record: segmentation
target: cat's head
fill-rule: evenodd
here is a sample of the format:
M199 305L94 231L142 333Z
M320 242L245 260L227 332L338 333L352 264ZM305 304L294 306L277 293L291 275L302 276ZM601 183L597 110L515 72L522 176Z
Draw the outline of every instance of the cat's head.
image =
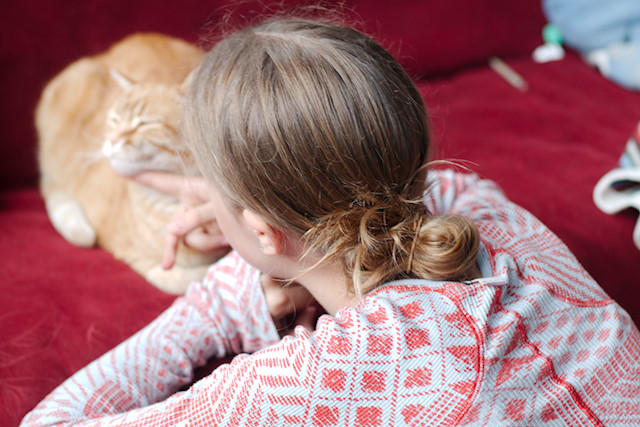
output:
M180 85L168 85L156 83L133 83L114 70L111 74L122 90L116 101L108 111L106 119L106 129L102 152L108 158L113 169L119 174L130 175L149 170L184 173L190 162L188 151L180 136L179 128L182 116L182 93Z

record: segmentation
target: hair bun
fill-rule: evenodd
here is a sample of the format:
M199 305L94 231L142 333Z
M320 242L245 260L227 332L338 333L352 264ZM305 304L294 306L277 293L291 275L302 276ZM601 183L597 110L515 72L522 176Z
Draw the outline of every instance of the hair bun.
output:
M448 214L428 217L424 220L418 235L411 267L411 272L414 276L436 280L469 280L476 269L476 260L479 244L479 233L476 226L469 220L461 216Z
M392 213L390 206L379 206L367 207L353 206L337 215L328 216L323 222L309 231L306 236L309 240L319 242L330 242L328 246L322 247L324 254L338 254L345 262L345 274L352 279L348 287L358 295L364 294L382 283L408 276L424 279L457 281L470 280L477 271L476 259L480 240L477 228L470 220L458 215L441 215L431 216L422 209L414 209L413 213L406 216L393 226L393 217L402 218L399 212ZM409 210L409 203L405 203L405 207ZM339 235L334 232L340 230Z

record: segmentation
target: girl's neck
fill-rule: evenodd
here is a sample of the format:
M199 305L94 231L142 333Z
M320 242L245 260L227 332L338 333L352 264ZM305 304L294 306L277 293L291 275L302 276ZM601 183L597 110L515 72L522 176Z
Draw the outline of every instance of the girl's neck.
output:
M273 260L272 266L277 265L277 269L267 273L275 277L286 278L292 278L307 290L329 315L335 316L339 309L346 306L354 307L359 299L347 289L347 279L344 272L344 265L338 261L329 261L313 268L322 257L321 253L308 252L302 237L283 236L283 250Z
M347 281L342 266L337 263L328 263L314 269L298 278L298 282L308 290L329 315L335 316L339 309L346 306L354 307L358 301L356 295L347 290Z

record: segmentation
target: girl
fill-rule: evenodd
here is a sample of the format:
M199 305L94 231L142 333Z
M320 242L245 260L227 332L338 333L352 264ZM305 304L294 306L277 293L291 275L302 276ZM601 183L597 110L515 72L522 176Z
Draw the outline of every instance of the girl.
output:
M64 423L135 425L368 425L597 425L640 424L640 337L630 317L597 286L568 250L546 227L530 214L509 202L495 185L474 175L428 170L429 134L422 98L408 76L385 50L361 32L324 22L291 19L269 21L231 35L212 49L193 81L186 102L185 132L210 187L216 219L234 251L211 268L206 278L145 329L67 380L25 418L24 425ZM261 274L302 285L328 313L320 318L313 333L298 327L294 337L279 338L260 286ZM175 392L191 382L194 369L210 358L245 352L184 391Z

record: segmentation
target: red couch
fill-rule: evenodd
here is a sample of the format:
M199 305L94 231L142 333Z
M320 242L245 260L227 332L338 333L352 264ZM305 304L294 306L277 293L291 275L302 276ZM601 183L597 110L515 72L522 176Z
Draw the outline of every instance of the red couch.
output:
M601 286L639 321L640 317L640 255L630 239L638 213L628 212L609 217L597 210L592 201L592 189L599 178L615 165L629 135L640 118L640 94L621 89L584 64L574 52L558 63L536 64L530 59L532 50L542 42L541 31L546 21L538 0L426 0L422 1L348 0L347 14L390 49L416 78L430 110L438 158L469 160L473 170L498 182L513 200L531 211L563 239ZM14 2L4 10L6 36L1 39L2 75L0 161L0 424L15 425L28 410L68 376L149 322L175 299L148 285L141 277L103 251L76 248L67 243L50 225L37 186L36 142L32 112L44 84L70 62L84 55L99 53L124 36L137 31L160 31L194 41L225 14L221 0L89 1L35 0L27 2ZM491 56L500 56L528 81L528 91L514 89L486 65ZM233 8L232 17L251 16L266 8L250 1Z

